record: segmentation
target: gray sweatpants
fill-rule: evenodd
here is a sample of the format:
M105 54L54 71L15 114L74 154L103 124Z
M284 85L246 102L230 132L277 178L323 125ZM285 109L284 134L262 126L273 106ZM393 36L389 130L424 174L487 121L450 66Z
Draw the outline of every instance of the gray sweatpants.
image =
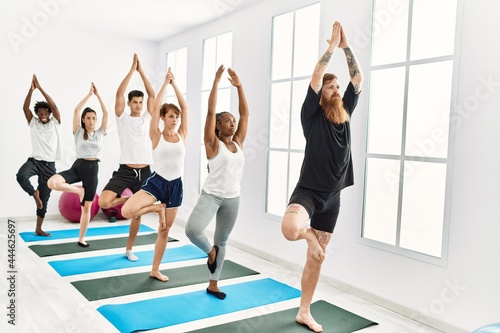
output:
M218 280L222 271L226 250L226 243L235 224L237 218L239 206L239 197L227 199L208 194L202 191L196 205L190 215L186 224L185 233L191 242L207 254L212 250L212 246L204 232L206 228L212 220L215 215L216 223L214 237L214 245L217 245L219 249L217 257L217 267L214 273L209 275L211 280Z

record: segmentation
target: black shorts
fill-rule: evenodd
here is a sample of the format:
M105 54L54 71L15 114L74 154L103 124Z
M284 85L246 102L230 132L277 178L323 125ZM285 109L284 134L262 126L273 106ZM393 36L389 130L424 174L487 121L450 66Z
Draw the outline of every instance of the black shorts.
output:
M145 181L141 189L146 192L152 195L156 200L166 204L168 208L173 208L180 207L182 203L183 195L183 183L180 177L174 180L170 181L165 179L159 175L154 171L149 178Z
M144 180L145 180L150 176L151 172L150 165L142 168L132 168L124 164L121 164L118 170L113 172L112 177L102 191L108 190L113 192L120 196L125 189L128 188L134 193L141 189Z
M69 185L75 183L82 181L82 186L85 190L84 198L83 201L93 201L95 196L98 183L99 160L93 160L77 159L69 170L66 170L59 173Z
M317 230L333 233L336 224L340 209L340 191L326 192L322 192L313 190L297 185L289 200L289 204L298 204L304 207L308 214L309 214L311 227Z

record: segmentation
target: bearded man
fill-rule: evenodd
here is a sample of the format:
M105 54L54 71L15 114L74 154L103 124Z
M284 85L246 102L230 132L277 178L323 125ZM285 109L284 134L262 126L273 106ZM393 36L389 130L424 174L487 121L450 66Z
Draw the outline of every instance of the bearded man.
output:
M328 41L329 47L316 64L301 112L301 121L306 142L305 153L299 180L290 200L282 221L282 233L288 241L306 240L308 247L306 264L303 271L301 283L302 294L296 321L315 332L323 332L322 326L315 321L310 311L310 307L316 286L319 279L322 264L325 258L326 249L333 233L340 207L340 190L353 184L353 172L351 152L350 118L357 103L363 80L362 72L339 22L334 22L331 37ZM335 74L325 73L335 48L343 48L350 75L350 82L341 98L339 92L339 85Z

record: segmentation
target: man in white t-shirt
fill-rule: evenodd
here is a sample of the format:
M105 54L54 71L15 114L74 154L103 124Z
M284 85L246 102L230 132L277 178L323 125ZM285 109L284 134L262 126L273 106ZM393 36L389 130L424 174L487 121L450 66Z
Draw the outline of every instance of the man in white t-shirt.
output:
M23 110L30 129L32 148L32 154L19 170L16 176L18 182L24 191L34 198L37 207L36 212L37 219L36 224L35 234L42 236L51 236L41 229L46 214L48 201L51 191L47 185L47 180L56 173L55 165L55 161L60 159L60 141L59 137L60 115L58 108L50 96L43 90L38 81L36 75L33 75L30 88L24 102ZM31 102L32 95L35 88L40 91L46 101L39 101L35 103L34 108L35 117L29 106ZM35 190L30 180L34 176L38 176L38 185Z
M140 64L138 57L134 54L133 63L128 74L121 83L116 93L115 112L118 130L121 151L118 170L113 173L112 177L103 190L99 198L99 206L105 209L109 209L127 201L129 197L121 197L122 192L128 188L134 193L140 190L143 181L148 178L151 172L150 167L152 163L152 145L149 133L150 123L154 105L155 93ZM127 105L130 109L130 113L125 112L125 100L124 95L130 80L135 71L140 74L148 95L147 102L147 112L142 112L144 95L143 91L133 90L129 92ZM125 255L131 262L139 259L131 251L141 223L141 217L132 217ZM108 217L111 222L117 217L112 215L112 210L108 210Z

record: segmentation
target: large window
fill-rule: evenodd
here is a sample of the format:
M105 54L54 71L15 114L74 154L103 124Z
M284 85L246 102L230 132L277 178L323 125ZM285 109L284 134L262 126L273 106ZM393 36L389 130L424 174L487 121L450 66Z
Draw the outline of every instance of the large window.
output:
M311 5L273 17L271 91L267 180L267 189L266 212L276 215L282 215L286 207L289 196L297 183L302 163L305 145L305 141L300 121L300 110L310 82L310 76L318 59L319 41L320 3Z
M186 97L187 83L187 47L183 47L172 51L167 53L167 69L170 68L175 77L175 81L181 93ZM175 91L171 88L167 89L166 98L166 102L177 104L177 100L175 95Z
M200 169L200 189L206 179L207 171L207 160L205 150L203 143L205 121L208 108L208 100L212 87L215 74L220 65L224 65L225 69L232 67L232 32L228 32L204 40L203 51L203 71L202 75L201 108L200 114L201 118L201 130ZM226 78L228 76L226 70L221 77L218 88L216 112L231 111L231 83Z
M457 18L457 0L413 0L398 2L390 0L374 0L370 81L369 113L365 173L365 186L362 237L370 243L441 264L446 251L450 186L450 150L453 140L453 129L450 123L454 93L456 59L455 55Z

